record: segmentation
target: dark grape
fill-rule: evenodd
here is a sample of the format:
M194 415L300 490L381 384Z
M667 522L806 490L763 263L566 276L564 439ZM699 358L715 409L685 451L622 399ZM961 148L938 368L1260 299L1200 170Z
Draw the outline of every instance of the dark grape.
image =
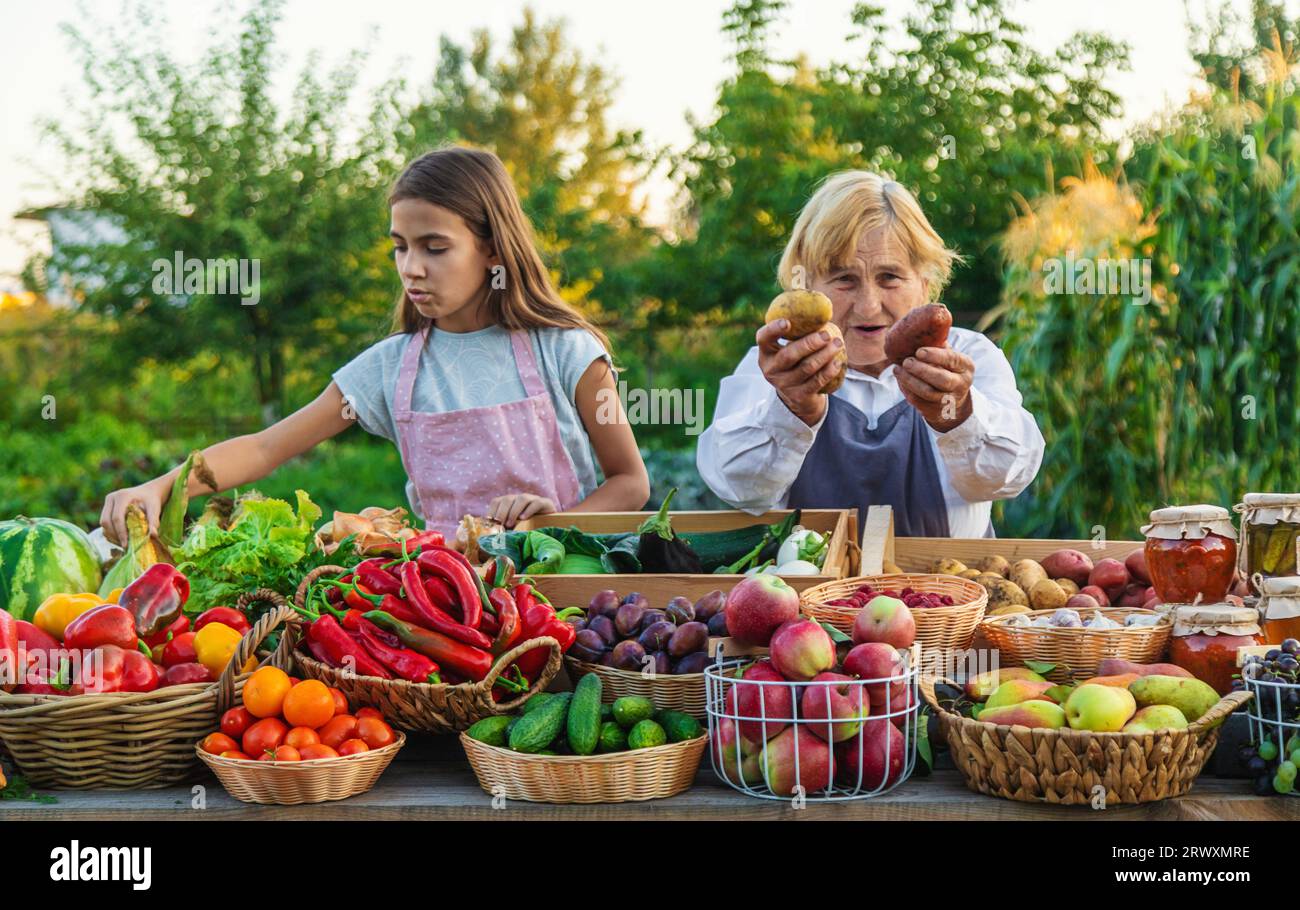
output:
M1300 666L1300 661L1297 661L1296 658L1290 655L1286 655L1279 660L1278 664L1280 669L1285 672L1294 673Z
M1281 650L1288 654L1293 655L1300 653L1300 640L1293 638L1287 638L1281 645Z
M1271 775L1264 775L1255 778L1254 783L1254 793L1258 796L1270 796L1274 794L1274 789Z
M1260 775L1265 773L1268 769L1268 763L1257 755L1246 762L1246 768L1251 774Z

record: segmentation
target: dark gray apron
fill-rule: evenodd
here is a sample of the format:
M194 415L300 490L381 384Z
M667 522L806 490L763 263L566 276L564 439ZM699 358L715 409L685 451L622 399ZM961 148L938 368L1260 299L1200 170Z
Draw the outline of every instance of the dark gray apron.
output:
M860 536L870 505L891 505L893 510L897 536L950 537L948 515L928 425L912 405L904 399L882 414L873 430L866 415L849 403L831 395L827 415L789 493L788 508L857 508Z

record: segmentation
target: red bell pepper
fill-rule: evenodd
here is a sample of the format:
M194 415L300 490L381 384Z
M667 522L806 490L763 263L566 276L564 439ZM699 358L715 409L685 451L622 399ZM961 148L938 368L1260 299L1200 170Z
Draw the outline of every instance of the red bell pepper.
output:
M113 644L119 648L135 650L138 640L135 616L128 608L116 604L107 604L94 608L72 620L64 631L64 645L71 649L85 650Z
M15 690L15 694L34 695L52 695L67 696L84 694L84 690L80 682L72 682L68 663L65 659L57 668L46 666L33 671L34 679L18 686Z
M162 686L170 686L197 683L206 683L214 681L211 671L204 665L196 662L178 664L168 667L163 675Z
M176 620L166 627L153 635L144 638L145 644L152 649L165 644L172 639L191 630L189 617L182 613Z
M62 646L56 638L28 621L18 619L16 623L19 646L19 651L25 665L16 669L21 674L29 674L43 667L48 667L55 661ZM6 670L0 666L0 684L10 684L5 678ZM25 677L20 675L14 682L22 683ZM0 618L0 626L5 621Z
M511 648L522 639L523 629L518 608L510 591L502 586L489 591L489 599L494 607L499 625L499 630L491 644L491 653L498 656Z
M81 682L85 692L98 694L122 692L125 679L127 649L113 644L105 644L99 647L83 651Z
M194 644L197 632L187 632L174 638L163 646L160 662L165 669L181 664L198 662Z
M326 662L335 667L346 669L350 667L357 675L370 676L391 680L392 676L386 668L372 658L368 652L350 637L333 615L325 614L312 624L312 641L321 645L328 657Z
M18 622L12 615L0 608L0 637L0 686L7 687L18 685L25 678L26 660L24 657L21 667L19 662L20 638Z
M243 613L235 608L224 606L219 606L208 609L195 620L193 626L194 633L200 631L206 626L214 622L223 624L244 635L251 629L251 624Z
M461 642L441 633L406 623L382 611L372 611L364 616L381 628L395 633L403 645L436 661L440 666L444 666L475 681L485 678L493 663L493 657L488 651Z
M161 668L139 651L123 651L124 669L121 692L147 692L155 690L162 684L163 672Z
M482 614L487 605L487 594L482 585L482 581L461 555L442 548L427 549L416 558L419 568L445 580L451 585L461 609L463 625L474 629L478 628Z
M142 637L152 636L172 623L180 613L190 593L190 582L175 566L156 562L126 587L117 602L130 611L135 620L136 628Z

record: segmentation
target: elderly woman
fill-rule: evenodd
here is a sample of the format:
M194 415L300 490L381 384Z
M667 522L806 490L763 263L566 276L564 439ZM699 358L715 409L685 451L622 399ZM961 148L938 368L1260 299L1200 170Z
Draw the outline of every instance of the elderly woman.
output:
M802 285L829 296L843 342L822 331L789 343L781 342L782 324L768 324L757 332L756 345L722 384L713 422L700 439L696 461L702 477L720 498L754 514L773 508L858 508L861 522L871 504L892 505L897 533L904 536L967 537L992 536L991 500L1014 497L1034 479L1045 443L1033 417L1024 409L1010 365L1000 350L981 333L953 327L945 347L924 347L897 367L885 357L884 340L889 328L915 307L938 299L957 257L937 235L907 188L872 173L851 170L828 178L801 212L779 266L779 280L786 289ZM844 384L829 396L819 391L837 371L832 359L843 344L850 366Z

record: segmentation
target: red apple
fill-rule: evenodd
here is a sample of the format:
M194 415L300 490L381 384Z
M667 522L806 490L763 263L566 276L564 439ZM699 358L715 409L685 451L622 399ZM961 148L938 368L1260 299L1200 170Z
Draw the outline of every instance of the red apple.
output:
M793 688L767 659L752 663L742 674L742 679L754 681L747 684L741 681L728 685L725 713L739 718L739 732L743 739L759 744L777 735L794 719L794 699Z
M836 657L835 646L827 632L815 621L804 619L788 622L779 627L771 637L770 646L771 663L787 680L796 681L810 680L819 673L832 669L835 665Z
M843 663L844 672L865 680L886 680L900 676L905 672L905 663L902 653L891 645L879 642L858 644L849 651ZM867 685L867 692L872 705L883 704L887 683L879 682Z
M823 739L839 742L855 736L862 726L862 719L870 712L870 703L865 691L865 685L844 674L829 672L823 672L816 675L810 684L805 686L800 705L800 716L805 722L820 720L829 722L807 724L813 734Z
M859 772L861 772L860 789L872 790L896 785L902 777L905 757L905 739L897 728L878 718L866 721L861 734L835 746L835 754L838 780L845 786L859 788Z
M799 598L797 592L778 576L762 574L744 579L733 588L727 598L725 608L727 633L742 643L767 647L775 630L784 623L799 618Z
M802 724L789 728L767 743L760 760L764 780L773 793L780 796L793 796L797 785L802 786L805 795L831 787L833 779L834 763L831 746L811 733Z
M872 599L856 616L852 632L853 644L868 642L883 642L901 649L909 648L915 640L915 623L910 611L904 602L892 597L880 596Z
M917 722L914 710L917 704L910 680L899 680L888 685L887 691L878 699L873 698L870 708L872 716L888 716L893 724L901 729L908 724L915 726Z
M715 771L732 783L756 784L762 780L761 770L758 765L760 745L738 736L736 723L727 717L718 720L711 737L711 754Z

